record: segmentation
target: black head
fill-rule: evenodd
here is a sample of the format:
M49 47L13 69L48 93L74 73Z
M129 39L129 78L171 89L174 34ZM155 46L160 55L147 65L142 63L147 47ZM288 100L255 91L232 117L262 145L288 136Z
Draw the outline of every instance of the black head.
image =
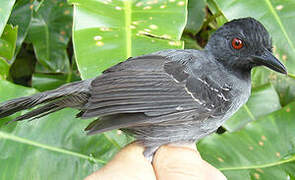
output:
M213 34L208 43L205 49L210 51L214 56L217 60L223 63L229 67L250 71L253 67L262 65L266 66L275 71L286 74L287 73L286 69L282 63L276 58L272 54L272 41L270 35L262 24L256 20L252 18L244 18L240 19L233 20L225 24L221 27Z

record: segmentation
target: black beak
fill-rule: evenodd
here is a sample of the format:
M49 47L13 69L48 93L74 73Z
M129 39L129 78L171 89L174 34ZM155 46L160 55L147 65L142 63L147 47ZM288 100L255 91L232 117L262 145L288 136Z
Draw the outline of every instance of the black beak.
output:
M285 66L269 51L267 50L265 50L263 54L259 56L253 56L254 60L255 63L259 65L263 65L275 71L283 74L287 74L287 70Z

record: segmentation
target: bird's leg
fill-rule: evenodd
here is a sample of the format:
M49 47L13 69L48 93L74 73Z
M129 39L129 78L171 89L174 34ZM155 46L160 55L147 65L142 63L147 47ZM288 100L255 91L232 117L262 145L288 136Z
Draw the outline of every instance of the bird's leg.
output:
M152 163L155 152L159 149L160 146L152 146L150 147L145 147L145 151L143 153L146 159L148 159L148 161Z

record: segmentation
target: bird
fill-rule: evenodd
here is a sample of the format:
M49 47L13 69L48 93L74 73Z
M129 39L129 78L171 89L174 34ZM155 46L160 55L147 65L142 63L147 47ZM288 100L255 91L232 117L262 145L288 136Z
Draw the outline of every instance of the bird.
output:
M115 129L119 129L134 136L138 142L145 146L144 157L151 157L161 145L173 143L194 143L214 132L243 105L247 102L251 92L251 69L258 66L265 66L279 73L287 74L287 69L272 53L272 40L266 28L257 20L250 17L235 19L226 23L214 32L203 50L185 49L175 49L163 50L149 54L129 58L125 61L113 66L106 70L99 76L94 78L66 84L56 89L43 92L30 96L9 100L0 104L0 118L9 116L19 111L37 107L11 121L33 120L66 108L74 108L81 111L75 116L82 119L89 118L97 118L84 129L89 135L106 132Z

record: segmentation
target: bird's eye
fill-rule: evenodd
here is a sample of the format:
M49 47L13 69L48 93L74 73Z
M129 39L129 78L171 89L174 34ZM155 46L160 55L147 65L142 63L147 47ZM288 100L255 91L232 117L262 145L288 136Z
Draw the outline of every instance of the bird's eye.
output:
M242 40L238 38L234 38L232 41L232 47L237 50L241 49L243 46L243 41Z

